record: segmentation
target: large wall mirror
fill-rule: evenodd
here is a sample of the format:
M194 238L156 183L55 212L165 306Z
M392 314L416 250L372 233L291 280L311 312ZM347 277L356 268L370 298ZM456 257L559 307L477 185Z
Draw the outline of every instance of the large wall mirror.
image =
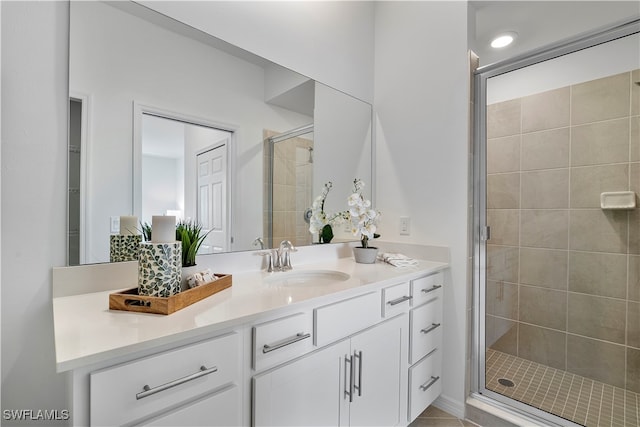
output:
M197 221L212 233L202 250L209 253L249 250L278 243L285 238L300 246L313 243L304 214L327 181L334 183L325 207L329 211L344 210L354 177L372 182L371 105L132 2L106 2L94 1L70 3L69 238L68 265L109 262L109 235L119 232L118 222L121 216L137 215L139 221L151 223L151 215L170 215Z

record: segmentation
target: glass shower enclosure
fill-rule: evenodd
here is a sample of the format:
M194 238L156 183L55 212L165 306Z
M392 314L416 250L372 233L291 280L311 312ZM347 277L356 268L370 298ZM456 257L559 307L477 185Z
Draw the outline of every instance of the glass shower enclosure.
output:
M264 243L266 248L277 247L280 241L288 240L296 246L311 245L311 235L308 230L309 226L307 212L311 205L313 194L313 158L314 142L313 137L314 125L310 124L282 133L265 130L263 143L264 187L264 213L263 217Z
M474 194L475 247L474 251L475 391L486 397L507 405L517 412L557 425L616 426L640 426L640 209L638 202L640 187L640 21L635 20L494 66L480 68L476 74L476 130Z

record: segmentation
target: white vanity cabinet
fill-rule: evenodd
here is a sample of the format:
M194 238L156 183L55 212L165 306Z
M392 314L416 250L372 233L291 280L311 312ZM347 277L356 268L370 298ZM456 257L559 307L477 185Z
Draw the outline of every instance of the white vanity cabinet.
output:
M425 261L409 269L396 268L385 264L355 265L350 258L306 268L317 270L349 271L350 279L325 286L266 286L263 272L235 275L232 292L220 293L166 317L106 310L108 291L53 298L58 372L70 372L72 389L71 404L74 425L180 426L187 425L227 426L406 426L440 395L442 388L442 334L443 270L448 267L444 263Z
M440 395L442 388L441 374L442 370L442 340L443 272L437 273L411 280L411 291L413 307L409 313L410 328L409 357L409 371L408 422L412 421Z
M241 350L239 334L234 332L201 342L96 371L89 374L90 400L90 425L197 425L226 426L242 424L242 405L240 391L242 368L238 355Z
M400 423L400 399L402 340L402 330L406 320L403 315L372 327L348 338L253 377L253 426L336 426L340 425L367 426L392 426Z

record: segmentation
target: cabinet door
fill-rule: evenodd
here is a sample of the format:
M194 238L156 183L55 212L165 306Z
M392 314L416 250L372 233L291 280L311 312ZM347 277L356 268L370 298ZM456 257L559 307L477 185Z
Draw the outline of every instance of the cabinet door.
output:
M230 426L239 426L242 424L241 407L240 403L241 399L238 386L234 385L230 387L172 411L162 416L151 419L139 425L144 426L177 426L181 425L188 426L217 426L221 427Z
M398 424L400 420L400 374L402 335L402 320L406 316L401 316L366 331L353 337L351 341L351 346L354 363L354 385L355 393L351 404L349 421L351 426L393 426Z
M253 426L338 426L346 415L348 410L348 398L344 400L345 380L345 356L348 356L350 350L348 341L344 341L253 377Z

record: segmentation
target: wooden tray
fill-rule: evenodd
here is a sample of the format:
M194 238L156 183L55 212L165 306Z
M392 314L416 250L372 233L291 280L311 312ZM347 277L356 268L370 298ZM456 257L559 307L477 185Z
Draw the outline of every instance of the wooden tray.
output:
M212 282L193 288L183 291L175 295L168 297L158 297L138 295L138 288L133 288L110 294L109 297L109 309L147 313L161 314L166 315L171 314L192 304L214 294L232 286L232 275L228 274L216 274L219 278Z

